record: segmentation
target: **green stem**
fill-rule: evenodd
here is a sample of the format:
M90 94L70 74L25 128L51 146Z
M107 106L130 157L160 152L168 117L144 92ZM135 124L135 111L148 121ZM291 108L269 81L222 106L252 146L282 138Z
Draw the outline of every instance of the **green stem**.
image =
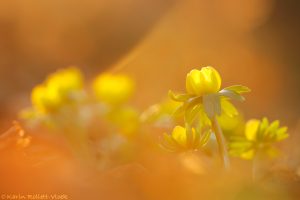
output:
M230 166L230 162L227 149L226 141L221 128L216 117L217 116L215 116L212 121L213 128L216 138L218 145L219 153L223 163L224 168L227 170L229 170Z

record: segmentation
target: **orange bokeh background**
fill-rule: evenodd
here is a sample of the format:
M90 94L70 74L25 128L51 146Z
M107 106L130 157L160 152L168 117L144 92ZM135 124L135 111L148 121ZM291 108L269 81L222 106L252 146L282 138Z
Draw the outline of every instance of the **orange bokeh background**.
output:
M11 121L16 119L18 111L30 104L29 95L32 87L42 81L48 74L56 69L74 65L78 66L86 75L88 81L104 70L127 73L136 79L138 88L132 104L143 110L166 97L168 90L184 91L185 74L191 69L210 65L215 67L221 74L223 87L238 83L247 86L253 91L247 96L247 102L238 105L246 118L268 116L271 120L279 119L292 130L292 142L286 144L294 147L299 140L299 115L300 87L299 72L300 59L298 55L300 45L298 37L300 30L298 22L300 12L296 10L300 3L291 0L287 1L279 0L228 1L222 0L205 1L195 0L167 0L163 1L153 0L115 0L105 1L87 0L31 1L1 1L0 6L0 126L3 133L11 126ZM0 172L3 180L0 184L0 193L29 192L66 193L76 199L94 199L99 194L103 195L103 199L162 199L170 194L167 190L171 190L173 199L185 199L186 194L198 194L194 188L188 193L180 193L180 189L189 184L195 184L194 177L190 178L191 174L179 172L180 168L172 156L167 155L159 156L144 150L134 164L125 165L101 174L88 170L77 163L72 157L63 143L56 138L42 137L38 134L33 137L35 146L25 152L17 150L9 144L5 138L1 141ZM229 177L221 177L221 182L212 181L212 177L208 178L211 184L217 186ZM154 170L153 176L141 165L139 161ZM50 159L38 164L39 157L48 157ZM35 157L25 157L32 154L31 150L40 154ZM197 187L204 187L206 181L198 183ZM205 197L212 199L211 193L207 192ZM172 177L178 171L178 177ZM155 182L160 177L162 182ZM234 179L232 185L239 180ZM231 199L231 193L226 198Z

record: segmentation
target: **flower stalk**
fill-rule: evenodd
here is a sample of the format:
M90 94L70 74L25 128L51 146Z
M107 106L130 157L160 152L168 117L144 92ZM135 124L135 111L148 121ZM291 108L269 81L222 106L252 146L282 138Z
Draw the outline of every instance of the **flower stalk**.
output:
M222 130L219 124L216 116L214 116L214 118L212 120L213 131L214 131L218 145L219 153L222 160L223 165L225 170L229 170L230 168L230 162L228 154L227 147L224 135L223 134Z
M263 151L259 149L255 154L253 157L252 164L252 178L253 182L257 182L263 179L263 178L266 173L266 171L268 163L267 157L264 156L264 152Z

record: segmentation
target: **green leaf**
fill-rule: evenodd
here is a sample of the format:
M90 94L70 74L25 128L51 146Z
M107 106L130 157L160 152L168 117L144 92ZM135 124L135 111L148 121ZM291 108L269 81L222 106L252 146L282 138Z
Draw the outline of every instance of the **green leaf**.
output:
M201 105L202 100L201 97L195 97L190 99L186 102L184 103L186 104L185 111L185 120L190 123L190 121L193 121L193 116L194 118L197 113L198 109L193 112L193 111L195 107L195 106L200 105Z
M241 85L232 85L234 86L230 86L223 89L226 90L228 90L238 93L238 94L247 93L251 91L248 87Z
M236 92L235 91L223 89L224 90L222 90L218 93L222 96L227 97L234 100L241 101L245 101L245 98L243 96Z
M184 103L176 109L172 115L176 117L181 115L185 112L187 105L187 103Z
M161 140L161 144L164 148L169 150L172 151L176 151L177 149L178 144L174 140L171 136L165 133L164 133L162 138Z
M200 140L200 133L201 133L199 129L195 129L194 127L194 135L193 142L192 146L196 148L198 147Z
M185 114L186 118L185 119L187 123L192 124L196 117L199 113L199 112L203 112L203 106L201 105L195 105L193 108L186 111L186 116Z
M238 115L238 111L237 110L234 106L234 105L230 103L227 99L222 98L221 100L221 104L222 110L224 113L225 114L230 117L234 117L234 116Z
M188 94L176 94L170 90L169 89L168 95L171 99L178 102L182 102L186 101L193 96L190 95Z
M184 113L186 118L186 114L189 112L191 112L191 108L192 110L194 106L201 103L202 102L201 97L195 97L193 98L189 98L187 101L183 102L183 104L177 108L173 114L173 116L179 116L183 114Z
M206 131L205 131L203 135L201 137L199 147L201 147L207 144L210 138L212 132L210 131L212 130L208 130Z

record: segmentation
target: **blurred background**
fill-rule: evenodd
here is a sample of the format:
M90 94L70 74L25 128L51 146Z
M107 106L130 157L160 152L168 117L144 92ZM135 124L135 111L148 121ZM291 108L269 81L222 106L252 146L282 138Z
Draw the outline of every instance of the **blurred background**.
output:
M59 68L75 65L82 69L89 78L105 70L114 70L128 73L135 77L139 87L135 103L142 108L160 100L167 92L171 88L178 91L183 90L185 74L192 68L211 65L218 69L223 77L223 86L237 83L249 86L253 90L247 101L243 106L246 116L250 117L267 115L273 118L281 118L284 122L292 125L296 125L300 111L298 104L300 99L299 88L300 83L299 76L300 58L298 54L300 46L299 35L299 2L295 0L254 0L247 2L236 0L227 1L221 0L204 1L194 0L181 1L177 0L120 0L102 1L88 0L84 2L79 0L41 1L19 1L1 1L0 12L0 105L2 124L11 121L19 109L29 104L29 94L32 87L43 80L47 74Z
M244 112L245 118L268 116L271 120L278 119L290 127L291 133L299 132L300 72L300 28L299 24L300 14L300 2L296 0L254 0L250 1L232 0L213 0L209 1L197 0L112 0L106 1L82 0L11 0L0 2L0 131L5 132L16 118L19 110L30 105L30 92L35 85L42 82L48 74L58 69L74 65L84 72L88 81L103 71L121 72L131 75L137 82L137 90L133 104L142 110L166 97L169 89L179 92L184 90L186 73L191 69L211 65L219 71L223 79L222 87L237 84L245 85L252 89L245 103L236 105ZM102 183L107 181L106 177L99 178L93 171L84 170L94 178L88 179L81 174L82 170L71 161L69 155L49 141L43 141L44 151L37 150L31 154L47 160L47 151L58 156L57 161L44 164L40 170L23 168L27 164L9 151L1 156L1 172L7 176L1 187L13 192L12 184L26 191L30 188L42 189L74 193L82 198L81 190L87 190L92 194L97 192L101 183L105 192L119 196L105 187ZM191 183L185 174L174 178L170 167L178 167L168 163L170 161L157 159L155 176L150 178L150 183L141 181L145 169L138 164L122 167L120 171L131 171L131 175L127 173L120 183L119 175L114 173L110 184L119 186L126 192L132 190L137 191L136 199L141 199L140 189L150 195L149 199L159 199L159 195L170 187L174 192L174 198L180 193L180 187ZM156 180L162 174L165 179L156 191L151 186L157 184ZM291 146L298 146L299 136L295 134L290 141ZM151 157L143 156L148 163L152 163ZM137 184L133 187L128 182L132 183L132 176ZM41 183L46 185L31 182L32 178ZM22 175L25 181L16 181ZM15 179L8 176L13 172ZM181 199L186 199L184 193ZM35 173L25 174L29 171ZM145 183L140 187L140 182ZM263 199L275 199L270 197Z

